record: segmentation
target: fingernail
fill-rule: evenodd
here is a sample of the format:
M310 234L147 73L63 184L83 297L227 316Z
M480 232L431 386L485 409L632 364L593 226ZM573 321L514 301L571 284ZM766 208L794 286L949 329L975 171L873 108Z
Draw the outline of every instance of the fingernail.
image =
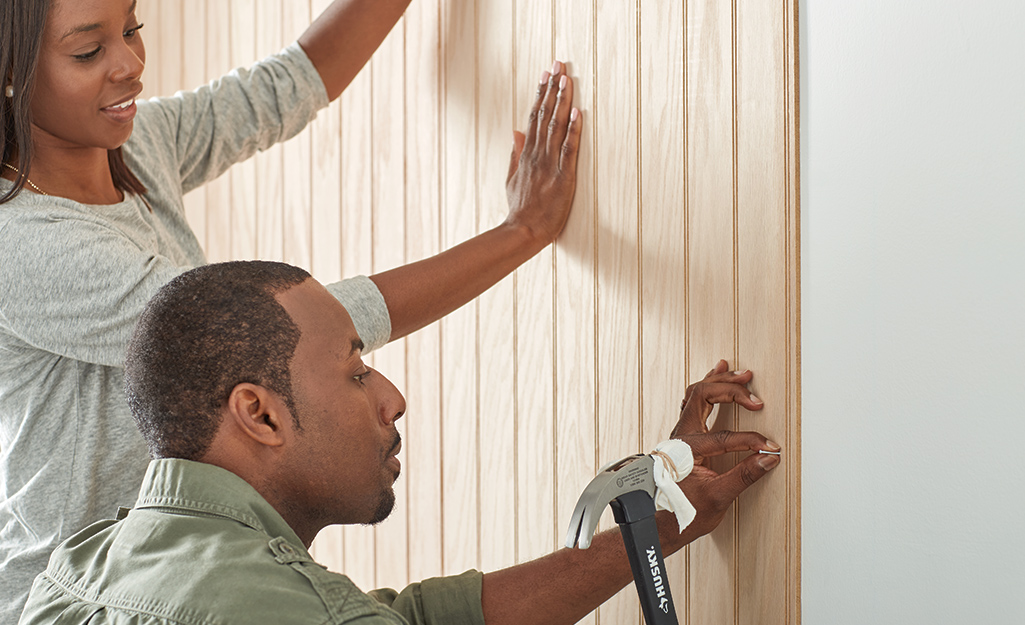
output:
M568 80L566 75L562 75L560 78L559 85L559 90L562 91L566 87L567 81Z
M779 464L780 460L779 456L771 455L761 455L757 460L757 464L761 467L766 470L770 470Z
M744 374L748 372L748 370L744 369L746 370L742 370L734 371L733 374L739 376Z
M571 111L570 117L570 121L576 121L579 115L579 112L577 108L573 108ZM682 408L682 403L681 405L681 410Z
M762 404L763 402L758 397L751 393L750 397L751 401L758 404Z
M553 75L557 75L561 72L562 68L562 63L556 59L553 63L551 72Z
M765 446L771 451L780 451L781 449L780 445L771 440L767 440Z
M548 71L544 71L541 76L539 83L539 84L543 84L547 83L550 75Z

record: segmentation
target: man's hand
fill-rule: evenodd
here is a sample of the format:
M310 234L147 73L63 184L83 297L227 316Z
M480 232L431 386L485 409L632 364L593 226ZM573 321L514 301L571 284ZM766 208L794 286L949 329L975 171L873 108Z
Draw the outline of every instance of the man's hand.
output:
M577 159L581 133L581 120L579 111L572 107L573 82L565 73L565 65L556 60L550 73L546 71L542 75L526 133L514 132L514 147L506 186L510 211L505 223L525 227L538 242L545 246L555 240L567 221L575 189Z
M759 434L750 432L708 432L707 421L715 404L734 403L751 410L761 410L762 404L746 387L753 377L750 371L728 373L728 364L721 360L705 378L687 389L679 420L671 436L688 442L694 454L695 465L691 473L679 484L697 511L697 517L681 535L672 512L660 511L656 516L663 552L667 556L716 527L735 498L780 462L778 456L755 453L721 475L706 466L707 458L735 451L778 451L779 447ZM630 582L632 578L622 537L617 528L596 534L589 549L563 549L543 558L484 575L482 586L482 604L486 622L492 625L507 623L519 625L575 623Z
M670 437L687 442L693 451L695 465L692 471L679 485L697 511L697 517L680 536L675 532L663 532L662 536L669 553L710 532L718 525L734 500L749 486L761 478L779 463L779 456L755 453L745 458L728 471L720 475L706 465L708 458L734 452L767 450L778 453L780 447L757 432L734 432L722 430L709 433L707 420L716 404L733 403L753 411L762 409L763 403L746 388L754 375L749 371L729 372L727 362L721 360L702 380L688 387L681 408L681 416Z

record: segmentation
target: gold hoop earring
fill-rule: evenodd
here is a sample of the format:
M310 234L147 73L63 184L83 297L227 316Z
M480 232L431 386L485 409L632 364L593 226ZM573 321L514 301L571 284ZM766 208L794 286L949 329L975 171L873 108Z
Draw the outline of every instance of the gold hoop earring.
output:
M8 85L5 90L5 94L7 98L13 98L14 96L14 89L12 85Z

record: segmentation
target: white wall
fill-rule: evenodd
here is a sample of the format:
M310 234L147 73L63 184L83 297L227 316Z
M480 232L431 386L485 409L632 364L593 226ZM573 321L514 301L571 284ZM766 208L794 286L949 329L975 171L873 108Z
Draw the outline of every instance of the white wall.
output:
M1025 192L1025 4L1020 0L988 0L968 3L951 0L801 0L803 430L803 622L807 625L899 623L1025 623Z

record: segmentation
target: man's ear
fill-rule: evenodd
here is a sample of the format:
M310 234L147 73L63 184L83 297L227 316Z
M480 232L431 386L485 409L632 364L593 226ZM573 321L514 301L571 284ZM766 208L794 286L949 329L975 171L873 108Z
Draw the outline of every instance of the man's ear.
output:
M249 383L240 383L234 387L228 399L226 416L240 432L260 444L271 447L281 446L287 441L288 435L287 430L291 417L285 404L277 394L262 386Z

